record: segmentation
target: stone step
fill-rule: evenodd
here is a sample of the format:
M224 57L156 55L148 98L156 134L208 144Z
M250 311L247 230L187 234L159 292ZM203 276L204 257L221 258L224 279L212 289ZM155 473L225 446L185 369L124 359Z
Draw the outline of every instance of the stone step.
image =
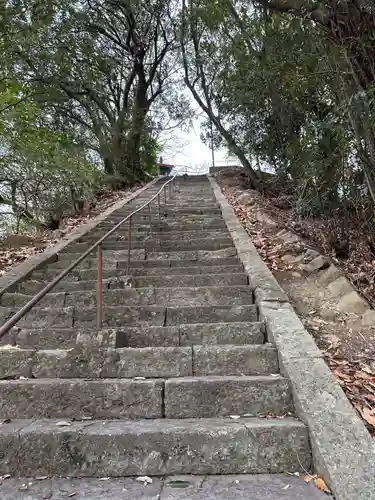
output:
M0 381L0 414L3 419L44 418L73 418L78 419L89 417L96 419L106 419L177 418L212 418L220 416L243 415L254 417L261 416L283 416L291 413L293 409L288 382L280 376L234 377L194 377L172 378L166 380L156 379L139 380L119 379L90 380L78 379L29 379Z
M213 266L242 265L240 260L237 256L234 248L224 249L213 251L203 251L159 252L148 253L147 260L131 260L131 269L135 268L170 267L181 266L185 267L200 266ZM128 265L127 256L127 252L108 252L108 256L104 251L103 269L126 269ZM72 262L82 254L65 254L68 258L53 263L48 266L48 270L56 270L56 274L67 268ZM91 259L88 258L82 263L76 267L77 271L88 269L96 269L98 264L96 257ZM38 277L39 270L35 273ZM134 253L141 250L133 250ZM74 271L70 272L73 276ZM118 261L115 257L119 257Z
M185 262L186 261L194 261L202 262L204 266L206 261L215 259L219 259L232 258L237 257L237 253L236 249L233 245L232 247L225 247L214 251L204 250L173 251L171 248L170 251L163 251L163 249L147 252L147 259L151 261L154 260L168 260L175 261L177 260ZM239 258L237 262L240 262Z
M162 378L192 376L192 361L193 353L191 347L165 347L135 348L93 348L92 346L78 345L74 348L68 350L64 349L42 350L9 348L0 350L0 378L4 380L17 379L21 377L34 378L58 378L115 379L122 378L131 379L135 377L150 378Z
M205 324L191 324L171 326L147 326L106 329L101 329L99 333L96 329L60 328L21 329L16 327L0 341L0 345L13 345L21 348L50 349L67 349L76 347L77 343L87 345L106 347L160 347L202 345L237 345L260 344L265 343L264 325L260 322L231 322L233 323Z
M202 216L201 218L186 217L182 218L181 217L175 218L169 217L168 219L154 220L152 222L152 229L156 231L166 232L171 231L185 231L213 229L227 229L223 219L218 217L214 218L206 216L207 217ZM134 228L139 230L146 231L149 229L148 221L134 221ZM108 231L113 228L115 224L106 222L97 225L97 229L104 229ZM121 231L126 232L125 226Z
M95 329L61 328L52 328L27 329L14 328L10 335L5 337L0 341L0 345L9 344L28 349L32 348L39 349L67 349L76 347L77 343L89 344L93 346L110 347L116 347L117 337L119 329L102 328L99 332ZM178 341L177 343L172 345L179 345Z
M170 267L170 263L168 260L162 267L163 261L156 261L157 267L145 267L145 264L150 264L150 261L142 261L137 263L137 267L132 266L130 272L133 277L149 277L153 276L157 277L166 275L184 275L217 274L227 274L231 273L236 274L243 273L243 266L240 264L226 264L226 260L222 265L217 261L211 263L220 265L209 265L199 266L194 262L195 265L187 267ZM64 280L64 282L75 281L93 281L97 279L97 269L86 269L84 270L73 270ZM48 266L47 268L38 270L32 273L31 277L33 281L44 280L50 280L57 276L58 272L62 270ZM103 279L124 279L124 269L103 269ZM121 265L126 264L122 261Z
M176 474L218 474L304 472L310 469L311 459L307 429L302 423L293 419L268 419L246 418L238 420L218 418L214 419L150 420L131 421L127 420L105 421L73 422L67 426L62 426L58 420L47 419L39 420L15 420L0 426L0 449L6 450L0 464L0 473L15 476L31 476L110 477Z
M142 241L150 238L151 237L157 240L172 241L181 241L193 239L218 238L228 238L230 233L226 230L198 231L183 231L159 232L155 232L150 235L150 230L142 232L138 231L132 234L132 241ZM94 243L103 236L104 232L92 231L78 240L78 242ZM108 237L106 241L113 242L120 241L127 242L129 234L122 232L120 234L116 233Z
M35 378L87 378L91 379L116 378L132 378L136 377L155 378L184 377L191 376L254 376L269 375L276 376L278 369L277 352L272 346L264 345L234 346L230 345L212 346L181 346L159 347L123 348L106 348L83 344L77 344L73 349L47 349L37 350L33 349L5 348L0 348L0 379L16 379L20 377Z
M183 222L168 220L152 221L151 227L152 233L156 233L160 232L164 234L166 233L208 231L228 231L224 220L220 219L216 219L214 222L205 220L205 221L194 222L190 221L182 223ZM148 222L135 222L132 226L132 233L144 233L148 234L150 230L150 226ZM103 236L111 229L115 226L113 224L102 225L105 223L100 223L95 229L95 234ZM116 234L125 236L128 232L128 227L125 225L119 228L112 234Z
M190 254L191 259L184 259L184 252L180 252L176 255L171 253L167 254L160 253L155 255L162 257L144 261L132 261L130 271L131 274L137 274L137 269L140 268L146 269L155 268L152 272L158 273L163 272L167 269L169 274L186 274L185 270L188 268L192 273L192 268L196 267L197 271L202 275L201 271L208 268L219 267L222 269L228 266L237 266L237 269L240 265L243 272L242 263L238 256L225 257L221 258L217 254L218 250L213 256L206 256L206 252L202 253L202 258L196 258L198 254L195 251ZM127 268L127 261L117 261L117 269L120 271ZM162 259L163 256L172 257L174 259ZM175 269L177 268L182 268L179 270Z
M36 500L45 499L58 500L69 498L76 500L108 500L112 499L137 500L232 500L332 500L331 496L315 487L312 481L308 483L293 475L265 474L256 474L248 475L240 475L200 476L196 475L159 477L152 477L152 483L147 486L137 478L133 477L123 478L108 478L104 481L98 478L82 478L78 479L48 478L36 481L32 478L9 478L1 484L2 500Z
M205 377L185 377L177 379L167 379L165 383L164 396L165 418L214 418L219 416L244 415L248 417L267 416L284 416L293 412L291 394L287 380L280 376L273 377L267 376L256 376L252 377L244 376L209 376Z
M253 305L243 305L241 306L197 306L171 307L167 308L154 306L116 306L103 308L103 327L142 326L142 325L155 326L203 323L240 322L252 322L257 321L257 308ZM62 308L44 308L36 306L21 319L16 326L29 329L42 328L70 328L75 327L79 328L96 327L96 308L85 307L81 308L66 307ZM0 307L0 319L2 324L18 310Z
M257 308L253 305L244 305L240 306L217 306L203 307L199 306L195 307L169 307L166 311L166 326L172 325L191 324L199 323L248 322L257 321Z
M2 419L43 418L72 418L79 419L87 417L99 419L118 419L163 418L163 401L164 381L159 379L139 380L120 379L112 380L56 379L29 379L27 380L16 380L0 381L0 414Z
M233 241L229 238L206 238L177 241L171 242L152 238L141 241L132 241L131 246L132 250L137 249L146 249L147 252L158 251L170 252L171 251L202 250L207 250L211 251L218 250L222 248L228 248L233 246ZM111 250L116 256L118 251L122 251L124 254L123 259L127 253L128 241L118 241L114 242L104 242L103 244L104 256ZM79 254L83 253L91 247L92 243L79 243L70 245L65 249L63 253L59 254L60 257L68 258L67 255L75 254Z
M175 216L194 215L206 215L210 216L215 215L221 216L221 208L217 205L211 204L194 206L186 204L182 205L175 205L168 202L166 206L163 199L161 199L160 210L163 215L167 214L167 215L171 214ZM116 221L118 222L132 213L137 208L129 207L126 210L118 211L111 214L106 220L109 221ZM157 203L153 202L151 206L151 210L149 213L148 208L144 208L142 211L137 213L136 215L148 217L150 213L152 217L157 217L159 213ZM196 205L195 201L194 205Z
M253 291L248 285L233 286L182 287L178 288L173 287L161 288L148 287L144 288L129 288L104 290L102 297L104 306L114 306L123 305L127 306L158 305L169 307L183 306L238 305L253 304ZM60 308L73 306L78 307L94 307L97 302L96 291L73 291L67 292L48 293L40 302L40 306ZM5 293L0 298L1 306L19 308L29 302L33 296L17 293Z
M247 285L248 279L246 273L238 273L232 274L229 273L225 274L204 274L182 275L150 276L141 276L134 278L125 276L116 278L109 278L103 279L103 290L124 288L129 285L134 288L155 287L161 288L170 287L190 287ZM97 280L84 281L82 280L67 281L65 280L57 284L53 291L56 292L66 292L91 290L96 290L97 284ZM29 280L22 283L18 286L18 293L34 295L48 285L49 281L41 281Z

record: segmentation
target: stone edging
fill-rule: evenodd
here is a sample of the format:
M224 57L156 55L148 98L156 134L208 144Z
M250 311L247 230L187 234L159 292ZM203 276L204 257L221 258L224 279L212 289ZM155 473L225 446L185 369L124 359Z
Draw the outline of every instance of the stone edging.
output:
M375 496L375 445L364 425L355 412L324 360L313 338L305 329L292 307L286 295L258 253L249 236L236 216L234 211L222 193L219 186L212 177L208 177L216 198L222 210L222 214L249 279L250 284L253 288L261 319L265 321L268 337L277 346L281 372L290 380L297 416L308 426L315 469L325 480L331 489L337 500L373 500Z
M48 248L43 252L34 255L30 257L25 261L20 264L13 265L0 279L0 296L5 293L13 290L17 284L26 279L31 273L47 264L58 261L58 253L60 252L70 244L76 241L96 227L115 211L118 210L138 196L155 183L159 179L157 177L141 188L118 201L112 205L97 217L80 226L63 238L60 242L53 246Z

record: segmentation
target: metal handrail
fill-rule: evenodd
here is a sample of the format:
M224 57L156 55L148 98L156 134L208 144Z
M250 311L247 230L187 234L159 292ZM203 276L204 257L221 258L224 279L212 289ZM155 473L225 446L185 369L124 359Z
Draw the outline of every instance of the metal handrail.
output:
M98 249L98 267L97 290L97 328L100 329L102 325L102 313L103 307L102 298L103 288L102 245L105 240L119 229L125 222L129 222L128 231L128 249L127 272L129 274L131 257L131 241L132 217L140 212L148 206L148 214L150 229L152 235L151 215L151 203L157 198L158 212L158 217L160 221L160 195L164 189L164 202L167 203L167 185L170 200L172 199L176 176L175 174L172 178L165 182L158 192L148 201L128 215L117 224L55 278L44 288L39 292L26 304L4 324L0 328L0 340L21 319L37 304L64 278L92 253L94 250Z

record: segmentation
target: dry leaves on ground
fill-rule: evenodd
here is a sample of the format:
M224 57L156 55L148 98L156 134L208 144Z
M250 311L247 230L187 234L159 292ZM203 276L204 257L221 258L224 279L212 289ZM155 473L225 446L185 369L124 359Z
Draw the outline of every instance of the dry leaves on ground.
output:
M118 191L109 191L93 202L92 201L91 207L87 212L64 218L59 229L55 231L41 231L25 234L25 240L29 240L27 244L21 246L17 245L2 245L0 242L0 277L13 265L22 262L34 254L40 253L59 242L65 236L81 225L96 217L113 204L120 199L126 196L129 192L129 190L120 190ZM140 188L137 186L130 190L133 191Z
M314 245L318 242L322 253L329 254L328 236L325 232L327 227L322 222L305 220L304 237L309 236L306 246L300 242L288 244L278 244L274 237L276 233L283 229L298 231L298 221L291 221L290 211L275 208L267 198L257 198L256 205L245 206L238 201L235 192L233 178L230 185L226 185L225 179L219 179L222 191L232 206L236 214L251 237L254 244L264 261L273 272L288 270L292 267L281 258L287 253L296 254L307 248L307 244ZM304 324L312 329L320 347L324 349L324 355L327 363L352 404L364 421L371 434L375 440L375 362L371 366L363 360L356 362L344 358L340 349L342 340L332 332L338 325L333 325L323 319L313 315L309 318L304 318ZM371 254L364 249L365 245L358 239L358 244L354 247L349 259L343 262L334 261L339 266L356 287L371 303L375 306L375 261L371 260ZM272 215L273 224L266 224L259 213L259 205L263 212L268 208ZM360 283L366 283L363 287ZM358 356L359 360L364 356Z
M303 477L304 481L309 483L312 482L317 488L326 493L330 494L331 492L330 490L323 479L317 475L307 475Z

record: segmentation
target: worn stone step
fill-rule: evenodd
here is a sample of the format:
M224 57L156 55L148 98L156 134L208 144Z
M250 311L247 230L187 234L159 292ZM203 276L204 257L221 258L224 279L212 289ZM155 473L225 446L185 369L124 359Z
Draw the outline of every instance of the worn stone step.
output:
M262 344L264 341L264 325L260 322L248 323L244 322L238 323L206 324L192 324L163 327L151 326L120 328L116 331L116 347L133 347L187 345L195 345L218 344L223 345L230 344L234 345L255 344Z
M81 308L66 307L62 308L45 308L36 306L15 325L21 328L26 328L31 329L56 327L54 328L91 327L96 327L96 308L91 308L87 307ZM137 326L145 324L162 326L165 322L166 312L166 307L149 306L137 307L118 306L116 307L103 307L103 327L114 327L130 325ZM0 319L2 324L14 314L17 312L17 308L13 308L0 307ZM187 308L186 314L190 314L194 308ZM208 310L205 314L208 316Z
M74 279L72 276L72 281L63 280L53 288L53 292L63 292L86 291L92 291L97 289L97 280L91 280L87 281ZM18 293L29 295L33 295L37 293L48 285L50 281L46 281L32 280L30 279L18 285L17 290ZM124 275L124 276L103 279L103 290L114 289L120 289L131 284L131 278ZM96 276L97 272L94 273Z
M162 378L192 376L192 348L188 346L182 347L117 348L104 348L89 346L83 344L71 349L58 349L48 350L20 349L14 348L0 349L0 379L17 379L21 377L36 378L67 378L110 379L125 378L131 379L135 377L154 378Z
M78 419L86 417L109 419L121 419L163 418L165 413L165 418L212 418L220 416L241 415L252 416L283 416L293 411L288 381L281 377L227 377L192 377L174 378L165 380L157 379L138 380L120 379L85 380L81 379L25 379L0 381L0 414L3 419L38 418L72 418Z
M178 379L167 379L165 383L165 418L212 418L220 416L245 415L249 417L266 416L283 416L293 412L293 407L290 388L287 380L280 376L275 377L267 376L255 376L251 377L245 376L198 376L194 377L185 377Z
M108 478L104 481L99 478L83 478L77 479L55 478L48 478L36 481L32 478L9 478L1 484L2 500L39 500L43 499L60 500L64 498L71 498L78 500L109 500L113 499L140 500L245 500L332 500L331 496L318 489L312 481L308 483L293 475L262 474L242 475L184 476L152 477L152 483L145 487L144 483L133 477L125 478ZM24 485L28 485L27 491L23 491Z
M232 274L229 273L225 274L198 274L192 275L142 276L135 278L125 276L116 278L109 278L103 279L103 290L114 289L121 289L130 286L134 288L155 287L161 288L170 287L189 287L212 286L224 286L247 285L248 279L246 273L240 273ZM82 280L67 281L65 280L57 284L53 291L56 292L68 292L92 290L96 290L97 284L97 280L84 281ZM43 281L27 280L18 286L18 293L32 295L37 293L48 285L49 281Z
M258 320L257 308L253 305L244 305L242 306L197 306L171 307L167 308L154 306L116 306L103 308L103 327L139 326L144 325L155 326L204 323L239 322L253 322ZM49 308L35 307L18 322L17 327L30 329L41 328L70 328L74 327L79 328L96 327L96 308L80 307ZM15 313L17 309L0 307L0 318L3 323Z
M73 418L78 419L86 417L109 419L124 418L128 419L163 418L163 402L164 380L132 380L126 379L106 380L60 379L29 379L27 380L16 380L0 381L0 414L2 419L41 418Z
M263 344L265 340L265 328L262 322L239 322L221 323L183 324L179 325L179 340L180 345L209 345L213 344L224 345L228 344L232 345Z
M218 375L223 376L228 375L239 376L262 375L277 374L279 370L277 351L274 347L269 344L263 345L193 345L193 375Z
M104 305L113 306L122 305L131 306L154 305L174 306L185 305L193 306L226 305L245 305L253 303L253 291L248 285L232 286L182 287L153 288L155 287L137 288L111 289L103 291L102 299ZM41 300L40 305L44 307L67 307L71 306L80 307L94 307L98 301L96 291L79 291L49 293ZM31 300L32 296L18 293L5 293L0 298L1 305L7 307L21 307Z
M227 231L226 225L223 219L218 219L213 222L205 220L197 222L191 221L180 223L174 220L153 220L151 226L152 233L168 233L185 232L208 231ZM146 222L135 222L132 226L132 234L138 233L147 234L150 232L150 227L149 223L145 221ZM114 227L114 225L101 223L95 229L95 234L98 234L103 237L108 231ZM126 224L111 234L116 234L125 236L128 232L128 228Z
M200 262L206 265L205 262L216 259L225 259L236 258L237 254L236 248L234 246L226 247L212 251L208 250L198 250L174 251L172 247L170 250L163 251L163 249L154 250L147 253L147 259L151 261L155 260L186 261L195 261ZM237 256L238 262L240 262Z
M171 214L174 216L194 215L201 216L199 215L207 216L221 216L221 208L217 205L209 205L201 206L200 204L197 206L188 206L187 204L181 205L175 205L168 203L165 206L164 199L160 199L160 210L161 214L169 216ZM108 221L114 221L118 222L132 213L135 209L131 207L121 212L115 212L106 219ZM157 217L159 213L157 203L153 203L151 206L151 212L146 208L134 215L137 216L148 217L150 213L152 217ZM195 201L194 205L196 205Z
M244 273L233 273L217 274L200 274L186 275L182 274L178 275L150 276L140 276L132 279L132 285L136 288L153 286L156 287L181 287L179 288L190 287L217 286L223 286L248 285L248 276Z
M61 329L56 328L32 330L22 329L15 331L12 344L24 348L29 348L33 347L41 349L72 348L79 344L106 347L130 347L134 348L145 347L163 347L201 345L239 345L258 344L262 345L265 341L264 324L260 322L232 322L234 323L204 324L191 324L171 326L144 326L107 329L103 329L98 332L94 329ZM277 370L277 358L268 359L267 363L271 361L270 370Z
M257 321L257 308L253 305L244 305L242 306L218 306L202 307L198 306L194 307L169 307L166 311L166 326L172 325L200 323L245 322L252 322Z
M0 448L3 452L0 464L0 473L15 476L77 476L110 477L176 474L221 474L303 472L310 469L311 461L307 429L302 423L293 419L241 419L237 421L222 418L218 419L169 419L130 421L105 421L73 422L67 427L57 425L60 421L50 419L13 421L0 426Z
M103 328L99 332L95 329L61 328L56 328L52 327L47 329L43 328L35 329L15 328L10 336L4 336L2 344L9 344L17 346L21 348L56 349L65 349L74 348L78 343L89 344L94 346L111 347L115 347L118 333L118 329Z
M149 230L141 232L140 231L132 233L132 241L142 241L151 238L158 240L169 241L182 241L194 239L217 238L227 238L230 236L227 230L197 231L182 231L158 232L152 233ZM105 234L102 232L97 231L95 232L91 232L81 238L78 242L82 243L84 242L93 244ZM127 232L126 232L116 233L108 237L107 241L112 242L116 242L120 241L125 242L129 241Z
M131 241L132 249L145 249L149 252L156 251L172 251L197 250L207 250L212 251L233 246L233 242L231 238L211 238L186 240L171 242L173 243L167 242L153 238L141 241ZM112 251L117 256L117 252L123 252L123 259L127 254L127 249L128 243L125 241L119 241L115 242L104 242L103 247L104 255L110 251ZM91 243L78 243L73 245L68 246L61 255L65 256L67 254L77 254L84 253L91 245Z
M194 218L190 217L180 218L174 218L170 217L167 219L154 219L152 222L152 227L153 231L167 232L172 231L185 231L215 229L226 229L225 221L221 218L203 217L199 218ZM134 221L133 230L147 231L149 227L148 221ZM97 229L104 229L108 231L115 226L111 223L104 222L97 226ZM125 226L123 231L126 231Z
M157 272L163 272L160 268L168 268L168 274L175 273L182 274L182 273L186 274L185 270L189 268L190 272L192 267L198 267L200 275L203 268L214 267L241 266L242 272L243 270L242 264L238 256L226 257L220 257L219 251L214 252L204 252L201 259L194 258L198 256L195 252L191 255L192 259L184 259L186 256L186 252L180 252L175 255L173 253L165 254L161 253L157 254L159 258L142 261L133 261L131 264L130 273L137 273L137 268L142 268L147 269L154 268L158 268ZM117 261L117 269L120 270L127 269L127 261ZM206 253L215 254L207 257ZM175 270L176 267L182 268L182 270ZM162 256L171 258L163 259Z
M102 256L103 262L103 266L108 268L112 267L116 267L116 261L127 258L128 254L128 249L114 251L112 250L103 250ZM67 267L71 263L73 262L81 256L83 252L77 253L58 253L58 261L53 265L57 267L63 266ZM96 267L98 262L97 255L97 251L94 251L92 255L87 257L83 262L79 264L78 268L87 268ZM133 249L131 252L131 259L141 261L146 259L146 253L144 249Z
M243 273L243 267L241 264L233 265L222 265L200 266L195 265L190 267L170 267L170 261L164 263L164 267L160 266L152 268L148 268L143 266L139 267L131 267L130 272L133 277L157 277L167 275L178 275L221 274L236 274ZM87 269L85 270L74 270L62 281L67 282L88 281L95 281L97 278L97 269ZM57 276L59 271L49 266L47 268L33 272L30 281L50 280ZM103 279L121 280L127 278L123 269L103 269ZM151 261L145 261L141 264L149 263ZM155 261L160 265L163 261ZM21 286L27 283L25 280ZM213 264L218 263L216 260Z

